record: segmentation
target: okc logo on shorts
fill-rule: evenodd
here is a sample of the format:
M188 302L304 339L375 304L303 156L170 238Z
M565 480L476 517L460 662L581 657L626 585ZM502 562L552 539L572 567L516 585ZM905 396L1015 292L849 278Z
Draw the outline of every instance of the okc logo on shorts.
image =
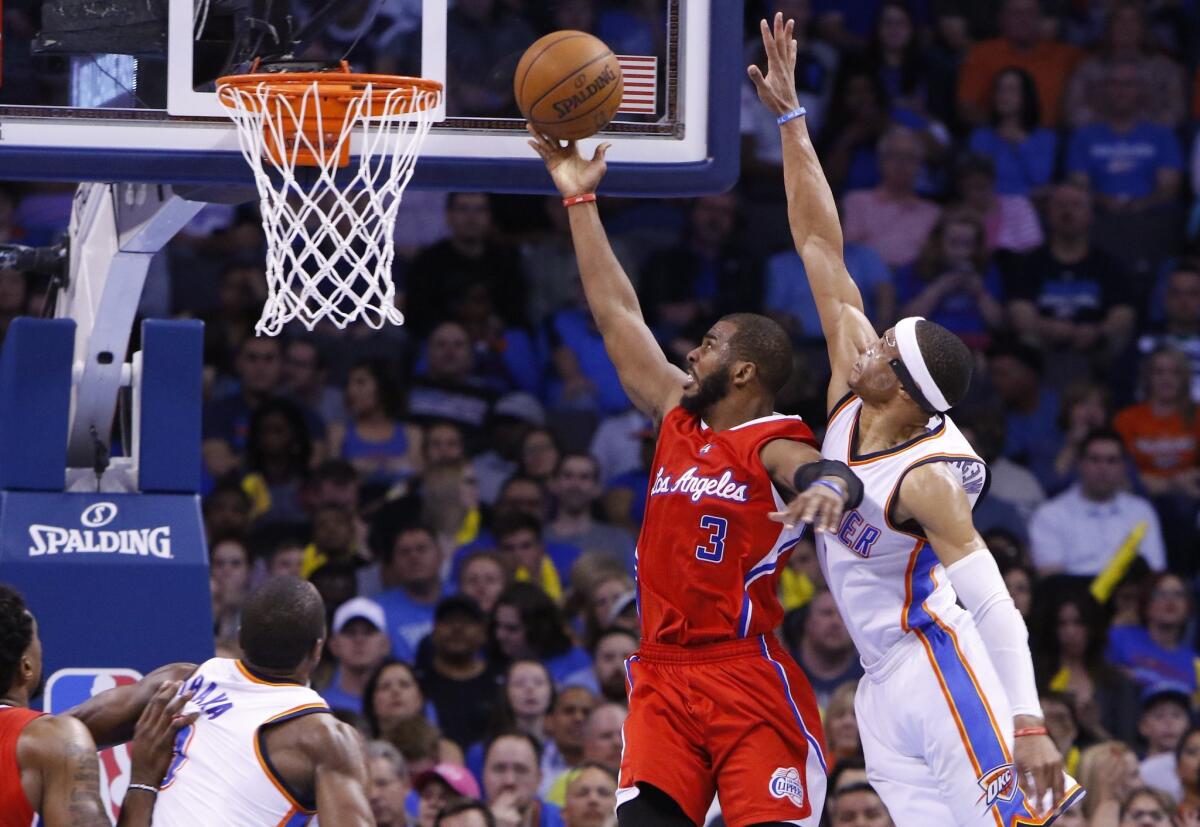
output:
M1017 785L1013 764L1009 763L985 773L978 783L983 792L979 800L984 803L985 809L991 807L998 801L1011 802L1015 796Z
M797 807L803 807L805 798L805 790L796 767L777 768L772 775L769 784L770 794L775 798L780 799L787 798Z

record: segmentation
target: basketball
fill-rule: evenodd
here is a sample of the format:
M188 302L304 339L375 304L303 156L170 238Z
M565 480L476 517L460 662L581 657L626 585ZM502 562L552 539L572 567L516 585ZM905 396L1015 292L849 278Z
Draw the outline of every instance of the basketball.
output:
M586 32L566 30L548 34L531 45L520 60L514 78L515 98L524 117L540 131L560 140L576 140L588 137L603 129L613 118L623 98L622 70L616 57L604 42Z

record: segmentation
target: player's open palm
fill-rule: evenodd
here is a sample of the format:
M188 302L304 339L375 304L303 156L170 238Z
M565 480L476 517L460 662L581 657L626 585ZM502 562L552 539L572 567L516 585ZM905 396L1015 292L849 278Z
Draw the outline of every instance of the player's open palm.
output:
M782 13L776 13L773 28L765 19L759 22L767 61L767 73L765 77L757 65L748 66L748 74L755 86L761 101L773 112L780 115L793 111L799 106L795 83L795 69L797 57L797 44L793 36L794 20L788 19L785 24Z
M1014 739L1014 759L1018 776L1029 801L1042 812L1061 801L1064 794L1064 781L1062 757L1049 735L1026 735Z
M595 192L606 171L605 154L612 144L604 143L598 146L592 159L587 161L580 155L576 142L570 141L564 144L554 138L539 132L531 124L526 126L533 138L528 142L543 160L557 188L565 198Z

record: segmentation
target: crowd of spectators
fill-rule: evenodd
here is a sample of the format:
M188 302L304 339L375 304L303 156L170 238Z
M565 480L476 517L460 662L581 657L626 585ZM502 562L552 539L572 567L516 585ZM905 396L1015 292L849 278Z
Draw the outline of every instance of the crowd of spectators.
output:
M1196 604L1200 533L1200 136L1200 10L1192 0L921 1L748 0L746 62L762 59L756 19L778 9L797 20L799 90L846 228L846 261L878 330L907 315L925 315L963 336L978 356L972 392L953 416L992 469L990 490L975 517L1029 626L1048 728L1089 797L1059 823L1097 827L1200 823L1200 747ZM260 339L252 331L263 301L263 242L254 207L208 206L155 263L142 313L207 321L203 462L217 652L235 657L239 607L252 583L277 572L309 577L327 602L331 632L316 688L370 740L372 803L381 826L597 827L611 822L625 700L624 661L638 646L633 553L653 457L653 425L630 407L583 301L564 210L556 198L412 191L402 205L395 274L408 324L388 330L322 328ZM729 311L762 311L781 321L796 342L795 374L777 404L821 429L827 366L816 311L787 232L778 132L747 81L742 99L743 177L733 192L686 201L601 199L605 223L663 350L680 360L714 318ZM818 692L835 769L828 816L830 825L890 824L865 779L852 701L859 660L807 541L799 544L779 584L787 614L781 634ZM451 90L471 110L506 111L512 94L491 72L540 33L567 25L591 29L627 53L653 52L663 36L658 4L626 0L458 0L449 15L456 42L476 44L451 53ZM66 225L70 187L27 185L0 189L0 239L37 243ZM0 272L0 333L14 316L40 311L45 286L17 272ZM387 49L375 49L374 67L389 68ZM400 22L404 2L382 4Z

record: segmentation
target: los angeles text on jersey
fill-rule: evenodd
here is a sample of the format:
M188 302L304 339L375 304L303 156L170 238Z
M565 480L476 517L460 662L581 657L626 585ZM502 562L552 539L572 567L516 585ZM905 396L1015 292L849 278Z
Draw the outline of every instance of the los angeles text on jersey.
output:
M650 492L651 496L666 494L684 494L694 503L705 497L711 497L743 503L748 501L748 484L734 480L732 471L726 470L718 477L706 476L698 473L698 466L692 466L674 478L667 474L665 467L660 466L657 472Z

